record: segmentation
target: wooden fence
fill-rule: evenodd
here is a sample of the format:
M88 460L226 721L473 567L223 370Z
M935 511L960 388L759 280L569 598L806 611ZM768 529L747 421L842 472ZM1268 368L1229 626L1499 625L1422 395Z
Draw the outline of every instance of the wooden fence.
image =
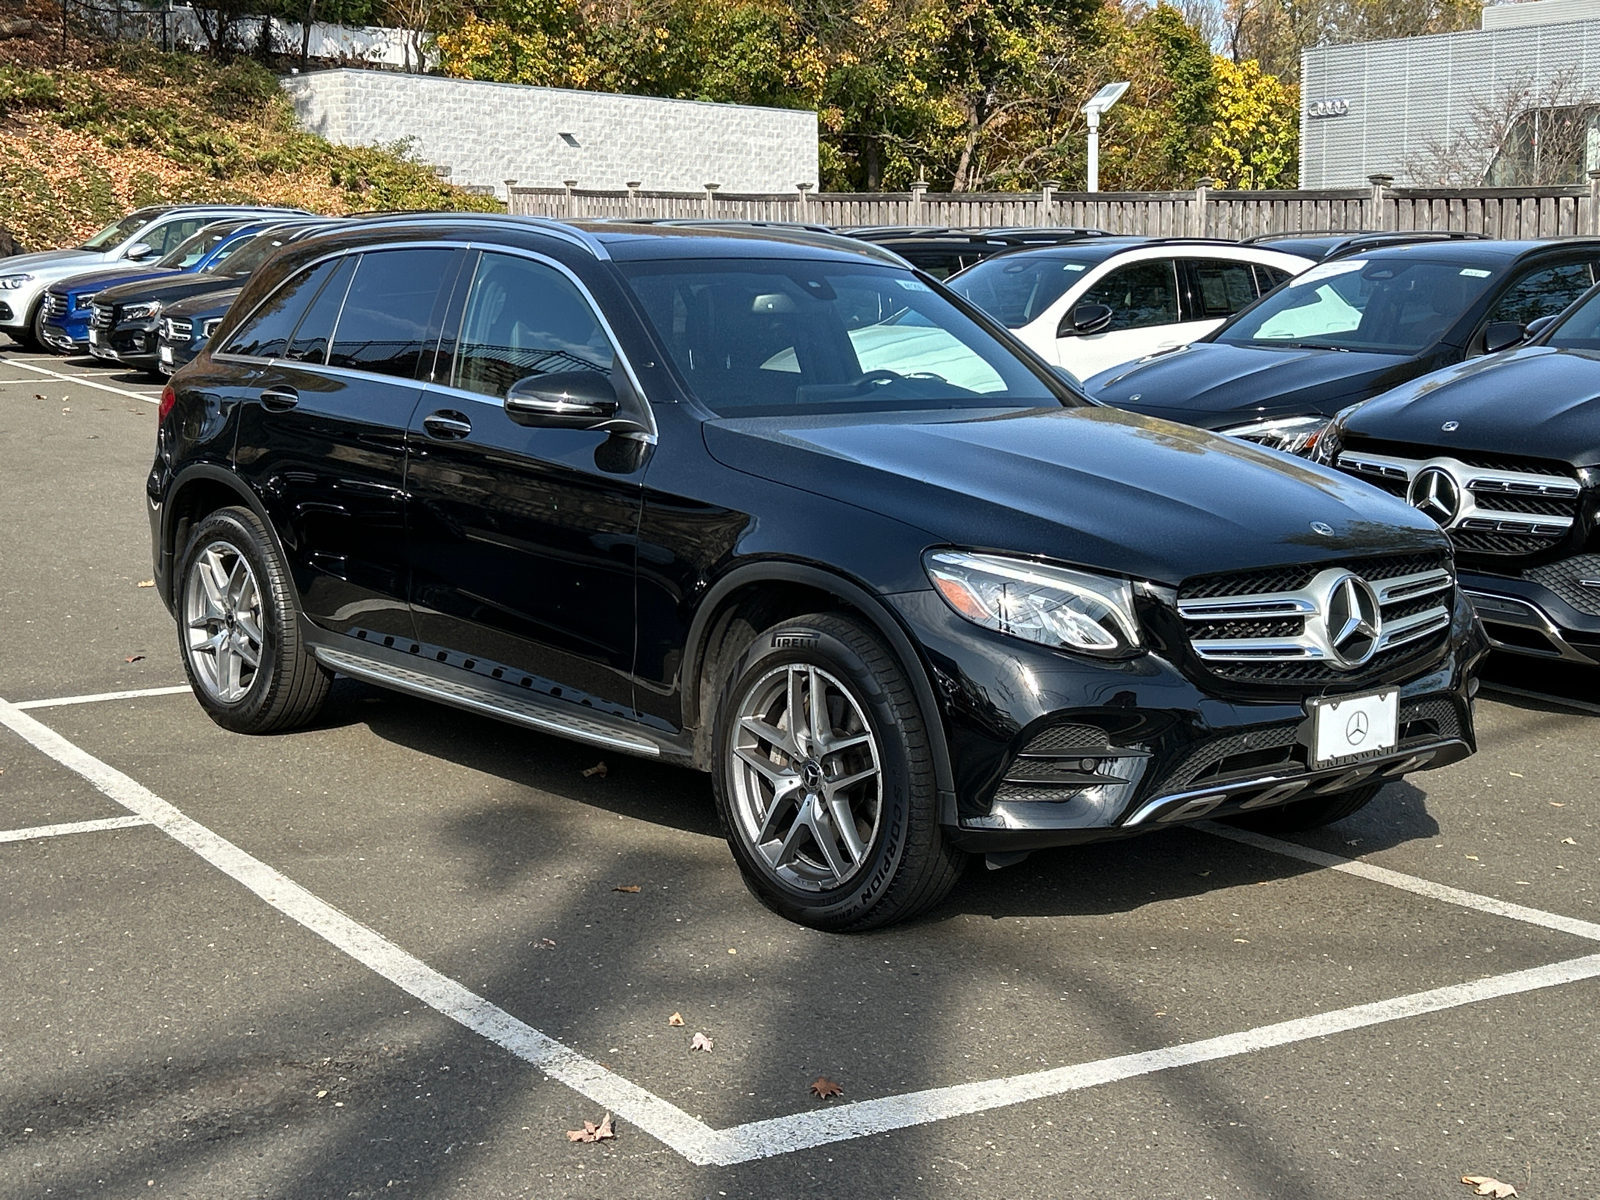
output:
M1600 173L1596 171L1585 186L1529 188L1430 189L1395 188L1387 176L1373 176L1369 187L1312 191L1238 191L1213 189L1209 179L1184 192L1070 193L1047 187L1032 193L930 193L920 185L905 193L810 193L806 188L787 193L724 194L714 185L693 193L645 190L636 186L609 190L579 189L576 180L561 188L511 187L510 206L512 213L560 218L705 218L807 222L832 226L911 225L980 228L1060 226L1090 227L1134 235L1239 238L1296 231L1447 230L1481 233L1494 238L1538 238L1600 233Z

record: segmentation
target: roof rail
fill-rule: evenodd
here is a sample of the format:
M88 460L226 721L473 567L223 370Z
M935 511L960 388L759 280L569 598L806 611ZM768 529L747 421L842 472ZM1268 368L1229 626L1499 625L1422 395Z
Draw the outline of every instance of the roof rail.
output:
M372 218L365 218L359 214L351 214L350 221L365 224L443 223L495 225L520 225L551 235L585 250L598 260L608 260L610 256L601 240L588 231L574 224L550 218L515 214L430 210L413 212L395 212Z

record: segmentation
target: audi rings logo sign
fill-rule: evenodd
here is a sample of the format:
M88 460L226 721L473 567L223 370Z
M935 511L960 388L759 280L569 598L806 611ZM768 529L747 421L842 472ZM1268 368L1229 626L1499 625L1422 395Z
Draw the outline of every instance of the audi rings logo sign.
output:
M1331 580L1321 606L1328 652L1334 663L1346 669L1354 669L1367 663L1375 653L1380 637L1382 621L1378 598L1373 588L1360 576L1346 572Z
M1326 118L1343 116L1348 114L1350 110L1350 105L1348 100L1340 98L1331 98L1314 101L1308 106L1307 115L1312 118Z
M1434 520L1442 527L1449 527L1460 511L1462 500L1462 486L1447 469L1439 466L1429 466L1418 472L1409 486L1407 496L1410 504Z

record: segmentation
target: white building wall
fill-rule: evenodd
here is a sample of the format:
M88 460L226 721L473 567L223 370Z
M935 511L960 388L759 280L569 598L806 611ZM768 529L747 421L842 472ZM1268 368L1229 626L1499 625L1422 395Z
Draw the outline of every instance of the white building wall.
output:
M1448 145L1454 135L1470 129L1474 103L1491 101L1508 84L1530 82L1540 86L1569 71L1575 90L1600 90L1600 19L1519 26L1310 49L1302 53L1301 188L1310 189L1361 186L1371 174L1391 174L1399 185L1416 182L1408 178L1406 167L1432 144ZM1317 102L1338 99L1348 102L1347 115L1315 118L1308 114ZM1550 0L1551 4L1584 2L1580 0Z
M504 180L515 179L520 186L557 187L574 178L582 188L619 188L636 181L646 189L693 191L714 182L725 192L793 192L800 182L815 187L818 177L817 118L814 112L585 92L363 70L329 70L291 76L283 81L304 127L343 145L376 145L411 139L419 159L449 168L452 182L493 186L504 196Z

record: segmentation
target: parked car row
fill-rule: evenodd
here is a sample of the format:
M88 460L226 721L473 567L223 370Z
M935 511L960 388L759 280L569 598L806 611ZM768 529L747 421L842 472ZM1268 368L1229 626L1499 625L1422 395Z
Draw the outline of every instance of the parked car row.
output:
M985 242L981 258L943 283L898 255L885 232L714 222L567 222L460 214L400 214L334 223L288 213L209 271L184 270L193 247L152 280L87 283L95 352L146 363L145 287L162 303L156 364L176 371L162 398L148 503L157 590L176 617L182 661L199 703L224 728L255 734L314 720L336 672L594 745L709 771L733 855L753 893L782 915L826 929L858 929L906 918L938 902L973 853L1000 867L1037 848L1128 835L1207 817L1286 832L1348 817L1389 782L1472 754L1476 668L1490 645L1600 663L1600 387L1600 239L1534 243L1376 237L1303 251L1063 230L1011 245L995 231L934 236ZM1135 356L1077 385L1072 364Z

